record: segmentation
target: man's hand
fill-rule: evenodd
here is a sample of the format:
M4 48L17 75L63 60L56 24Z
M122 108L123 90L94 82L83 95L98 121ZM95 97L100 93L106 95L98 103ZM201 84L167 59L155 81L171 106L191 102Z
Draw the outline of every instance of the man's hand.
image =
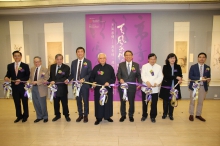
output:
M151 83L147 81L146 84L148 88L151 88L152 87Z
M20 79L16 80L15 81L15 85L21 84L20 83Z
M32 84L35 85L37 84L37 81L33 81Z
M122 79L121 78L119 82L122 84L124 83L124 80Z
M182 80L180 80L179 79L178 84L181 84L182 82Z
M56 83L53 81L51 81L50 84L52 84L52 85Z
M202 77L202 81L207 81L206 77Z
M182 77L177 76L176 78L178 81L182 80Z
M83 78L82 79L81 78L79 82L82 83L86 80Z
M139 90L141 86L139 85L135 88L138 90Z
M10 82L10 79L7 77L4 78L5 82Z
M95 88L96 86L96 82L93 82L92 87Z
M210 77L209 79L207 79L208 84L211 80Z
M156 83L154 83L154 87L157 87L159 85Z
M107 82L103 85L105 86L109 86L109 83Z
M70 83L69 82L69 80L67 79L63 82L66 84Z

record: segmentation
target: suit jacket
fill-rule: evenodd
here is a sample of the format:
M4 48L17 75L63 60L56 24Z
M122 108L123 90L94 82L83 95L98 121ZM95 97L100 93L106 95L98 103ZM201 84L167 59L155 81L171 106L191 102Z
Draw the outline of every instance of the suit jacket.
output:
M172 86L172 82L174 79L174 84L175 86L178 82L179 81L175 78L178 77L176 76L183 77L182 72L180 65L176 64L174 64L174 73L172 76L172 67L169 65L164 65L163 68L163 75L164 75L163 79L162 84L161 86L167 86L171 87ZM165 100L168 100L170 96L170 89L166 89L162 87L161 87L159 97ZM176 88L179 92L178 95L178 99L181 99L180 85L178 84L176 87Z
M44 97L47 96L48 92L48 88L47 85L42 84L47 81L49 78L49 73L48 69L42 66L41 66L38 76L37 81L38 89L40 96L40 97ZM34 80L34 78L36 67L32 67L31 70L29 81L29 82L33 82Z
M15 65L14 63L8 64L7 68L7 72L5 77L7 77L11 79L11 80L15 80L20 79L22 81L27 81L29 78L30 74L30 70L28 65L22 62L21 61L17 75L16 77L15 69ZM17 85L15 85L15 82L11 82L12 92L15 88L16 89L24 91L24 87L25 83L21 83Z
M124 62L120 63L118 68L117 77L117 78L119 82L121 78L122 79L126 82L135 82L137 81L139 83L143 82L141 80L141 76L140 71L139 64L136 63L132 61L131 70L130 74L128 75L127 71L126 62ZM131 91L136 91L136 85L132 85L130 84L127 86L129 86L128 90ZM133 67L136 70L132 70Z
M62 83L57 84L57 89L58 87L56 94L56 96L61 96L59 97L66 96L67 96L68 92L68 86L65 84L64 83L65 80L68 79L70 72L70 67L68 65L62 64L60 69L58 69L62 72L60 73L56 73L56 68L57 64L52 64L50 68L50 78L48 80L49 82L54 81L56 82L54 83L59 82L64 82Z
M192 80L199 80L200 78L200 70L197 62L196 64L192 65L189 72L189 79ZM210 78L211 78L211 70L209 66L205 64L204 63L203 77ZM205 91L208 91L208 85L206 80L204 83L203 81L203 84ZM194 82L195 81L190 81L189 88L191 90L193 90L192 86Z
M91 61L85 58L84 58L82 66L80 75L80 79L84 78L85 80L85 81L89 82L90 74L91 76L92 68ZM78 59L77 59L73 61L72 60L71 69L71 73L69 77L69 81L71 81L73 79L74 82L76 77L77 71L77 67ZM81 88L88 88L89 90L90 85L88 84L83 84Z

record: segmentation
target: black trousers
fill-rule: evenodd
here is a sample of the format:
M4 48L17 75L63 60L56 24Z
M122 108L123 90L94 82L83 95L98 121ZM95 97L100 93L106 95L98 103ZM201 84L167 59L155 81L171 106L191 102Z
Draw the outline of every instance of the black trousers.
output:
M135 98L135 95L136 91L131 91L127 90L128 101L129 103L129 108L128 113L129 117L133 117L135 110L134 102ZM121 105L120 108L121 116L126 116L127 112L126 114L126 101L125 101L121 98L123 98L123 92L121 88L117 89L119 90L120 98Z
M84 116L88 116L89 112L89 88L81 88L80 92L78 97L76 97L77 104L79 116L83 116L83 112L84 114Z
M12 94L15 106L16 112L16 117L22 119L22 118L26 118L26 120L29 116L28 103L28 97L24 97L25 90L22 90L18 88L13 88L12 90ZM23 109L23 113L22 115L21 103L22 102Z
M63 97L57 96L55 97L54 98L54 108L55 114L58 118L59 117L61 116L60 109L60 100L62 105L63 111L63 115L65 115L65 117L69 117L68 101L68 97L66 96L61 96Z
M173 114L174 108L175 107L171 106L170 102L172 102L170 100L166 101L168 100L163 100L163 116L165 116L170 115L168 116L173 117Z
M151 118L156 118L157 114L157 105L158 97L158 93L152 93L154 94L150 94L152 95L151 102L150 119ZM142 90L142 115L143 117L147 117L148 115L147 110L149 102L146 103L146 95Z

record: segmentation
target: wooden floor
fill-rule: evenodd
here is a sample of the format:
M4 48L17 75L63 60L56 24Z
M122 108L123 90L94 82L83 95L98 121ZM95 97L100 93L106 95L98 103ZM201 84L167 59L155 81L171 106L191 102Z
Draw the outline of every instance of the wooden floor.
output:
M68 123L63 116L58 121L54 122L51 121L54 116L53 113L53 105L48 102L49 122L44 124L42 120L38 123L33 122L36 118L36 117L32 103L29 103L29 111L30 115L27 122L25 123L20 122L15 124L13 121L15 120L15 111L13 101L12 99L0 99L0 108L1 112L0 119L0 145L4 146L76 146L80 145L89 146L109 145L110 146L137 146L141 145L146 146L220 146L220 100L206 100L204 103L202 116L208 121L202 122L196 119L193 123L188 120L189 115L188 112L189 100L183 100L179 102L179 106L174 110L174 121L169 120L168 118L164 120L161 118L162 114L162 100L158 100L158 115L156 119L157 120L155 124L151 122L149 118L144 122L140 122L141 116L141 102L136 102L135 104L136 110L133 124L127 118L123 123L119 122L120 115L119 112L120 102L114 102L114 113L113 117L114 122L110 123L106 121L102 121L99 125L95 126L94 123L95 122L93 102L90 102L90 108L89 123L76 123L75 120L78 116L76 108L76 100L69 100L70 118L71 116L72 121Z

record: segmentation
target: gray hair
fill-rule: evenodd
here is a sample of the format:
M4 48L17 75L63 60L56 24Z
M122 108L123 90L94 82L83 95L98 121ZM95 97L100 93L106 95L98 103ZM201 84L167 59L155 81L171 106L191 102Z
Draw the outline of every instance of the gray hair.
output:
M102 54L105 56L106 59L106 54L105 53L99 53L97 57L98 57L99 60L99 56Z
M63 55L61 54L57 54L55 57L56 60L59 56L61 56L63 60Z
M41 62L41 57L37 56L35 56L34 59L36 59L36 58L40 60Z

